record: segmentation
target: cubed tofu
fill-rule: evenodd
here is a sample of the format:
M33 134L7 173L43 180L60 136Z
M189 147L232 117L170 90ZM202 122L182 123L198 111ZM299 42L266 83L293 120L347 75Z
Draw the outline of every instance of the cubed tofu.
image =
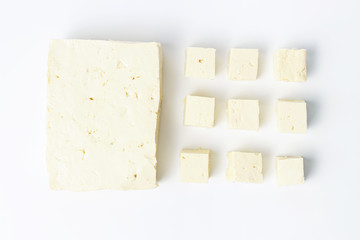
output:
M281 49L277 50L274 56L274 79L291 82L305 82L307 77L306 66L306 50L304 49L299 50L293 49Z
M216 50L212 48L187 47L186 49L185 72L185 76L187 77L203 79L215 79L215 54Z
M48 63L47 124L47 137L46 156L51 188L57 190L85 191L103 189L147 189L156 187L156 157L158 125L161 96L161 75L162 61L160 43L139 43L87 40L51 40Z
M228 167L226 171L226 178L228 181L237 182L256 183L260 183L263 181L262 166L262 157L261 153L257 153L239 152L235 151L233 152L228 152L226 156L228 160Z
M181 151L180 155L181 173L181 182L200 183L207 183L209 176L209 163L210 151L205 149L195 149L197 150L190 149L186 149Z
M279 132L284 133L306 133L307 129L307 117L306 102L302 100L277 100L276 105L277 127Z
M277 182L279 186L292 185L303 184L304 182L304 167L303 158L301 157L276 157L276 166Z
M259 105L259 101L257 100L230 99L229 99L227 102L227 124L229 129L233 129L254 130L258 130L259 126L259 112L260 114Z
M208 97L192 96L188 95L185 99L184 116L184 120L183 122L184 126L188 126L203 127L209 128L214 127L215 104L215 98Z
M229 54L228 71L228 78L231 80L254 80L257 78L258 70L258 64L259 50L257 49L231 49Z

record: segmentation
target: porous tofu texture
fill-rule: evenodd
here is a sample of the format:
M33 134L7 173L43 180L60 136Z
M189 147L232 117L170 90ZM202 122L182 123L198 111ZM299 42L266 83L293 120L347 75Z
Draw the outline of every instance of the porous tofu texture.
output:
M184 123L183 121L184 126L188 126L203 127L210 128L214 126L215 104L215 98L208 97L192 96L188 95L185 99L184 104L185 104L184 111Z
M228 78L231 80L254 80L257 78L258 70L258 62L259 50L257 49L231 49L229 54L228 71Z
M305 82L307 77L306 66L306 50L304 49L299 50L293 49L281 49L275 52L274 59L274 79L291 82Z
M303 158L301 157L276 157L276 167L277 181L278 185L282 186L291 185L295 185L304 183L304 165Z
M182 182L203 183L207 183L209 176L209 163L210 151L205 149L198 149L194 150L190 149L186 149L181 151L180 156L181 180Z
M230 99L229 99L227 102L227 124L229 129L233 129L254 130L258 130L259 126L259 116L260 112L259 105L259 101L257 100Z
M302 100L277 100L276 105L277 127L279 132L284 133L306 133L307 129L307 117L306 102Z
M127 43L112 41L75 40L51 40L50 45L48 64L47 123L47 143L46 156L51 188L58 190L66 190L83 191L103 189L147 189L156 187L156 154L158 125L161 96L161 46L157 43Z
M185 72L185 76L188 77L203 79L215 79L215 49L211 48L188 47L186 49Z
M263 182L262 167L262 157L261 153L236 152L228 152L226 156L227 156L228 160L228 167L226 171L226 179L229 181L236 182L259 183Z

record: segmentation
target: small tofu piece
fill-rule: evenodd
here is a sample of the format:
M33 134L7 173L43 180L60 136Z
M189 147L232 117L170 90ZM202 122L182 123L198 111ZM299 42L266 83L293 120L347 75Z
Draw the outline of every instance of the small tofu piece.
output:
M252 100L232 99L227 100L227 125L229 129L233 129L254 130L258 130L259 126L259 100Z
M289 185L303 184L304 182L304 167L303 158L301 157L276 157L276 167L277 181L278 185L282 186Z
M259 50L257 49L231 49L229 54L228 71L228 78L231 80L256 80L258 71L258 62Z
M208 183L209 173L209 165L210 151L206 149L200 149L200 148L195 150L191 149L186 149L182 150L180 154L181 174L181 182L202 183Z
M188 95L185 99L184 116L184 123L183 121L184 126L188 126L203 127L209 128L214 127L215 104L215 98L208 97L192 96Z
M215 79L215 49L211 48L188 47L186 50L185 74L186 77L198 78L203 79Z
M239 152L235 151L233 152L228 152L226 156L227 156L228 160L228 167L226 171L226 179L229 181L236 182L259 183L263 182L262 167L262 157L261 153L257 153Z
M306 102L302 100L277 100L276 105L277 125L278 131L282 133L306 133L307 129L307 117Z
M293 49L281 49L277 50L274 56L274 79L291 82L305 82L307 74L306 71L306 50L304 49L299 50Z

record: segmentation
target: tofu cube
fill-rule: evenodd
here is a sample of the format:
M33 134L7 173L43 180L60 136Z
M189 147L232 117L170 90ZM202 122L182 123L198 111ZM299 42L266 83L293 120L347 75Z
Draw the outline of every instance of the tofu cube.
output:
M186 77L198 78L203 79L215 79L215 49L211 48L188 47L186 50L185 74Z
M293 49L281 49L275 52L274 59L274 79L291 82L306 82L306 50L304 49L299 50Z
M202 183L207 183L209 176L209 163L210 151L205 149L200 149L200 148L195 150L191 149L186 149L181 151L180 155L181 173L181 182Z
M228 69L228 78L231 80L254 80L257 78L258 68L258 62L259 50L257 49L231 49L230 52L229 56Z
M276 157L276 167L277 181L278 185L282 186L289 185L303 184L304 182L304 167L303 158L301 157Z
M302 100L277 100L276 106L277 124L278 131L282 133L306 133L307 129L307 117L306 102Z
M203 127L210 128L214 126L215 104L215 98L208 97L192 96L188 95L185 99L184 116L184 123L183 121L184 126L188 126Z
M254 130L258 130L259 126L259 100L253 100L231 99L227 100L227 124L229 129L233 129Z
M228 167L226 171L226 179L229 181L236 182L259 183L263 182L262 167L262 157L261 153L235 152L228 152L226 156L227 156L228 160Z

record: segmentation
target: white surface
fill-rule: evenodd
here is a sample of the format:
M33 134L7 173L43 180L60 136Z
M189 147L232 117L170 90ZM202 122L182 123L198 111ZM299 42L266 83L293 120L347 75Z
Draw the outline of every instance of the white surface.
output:
M360 239L358 224L360 220L360 164L359 63L360 42L359 27L359 1L253 1L178 1L100 1L91 3L87 1L20 1L1 0L0 7L1 41L0 50L0 69L1 73L0 106L1 111L0 126L0 239L209 239ZM46 61L50 38L110 39L136 41L158 41L163 44L164 58L164 99L162 107L159 152L159 188L147 191L100 191L81 193L49 190L45 163ZM262 152L264 161L264 181L261 185L245 184L232 184L225 181L226 153L232 150ZM308 68L308 82L299 84L274 82L272 68L272 55L277 48L307 48ZM304 135L287 135L276 133L274 106L276 98L305 99L308 104L309 120L308 133ZM259 132L243 132L226 129L225 100L236 97L261 99L261 126ZM178 157L181 149L199 147L212 149L210 181L208 185L186 184L180 182ZM182 127L183 99L187 94L205 94L217 97L216 126L211 129ZM227 60L229 48L260 48L259 77L255 82L234 82L226 79ZM213 47L217 49L217 75L215 80L192 80L184 77L184 59L186 46ZM277 187L275 175L274 155L304 155L306 178L305 184L293 187Z

